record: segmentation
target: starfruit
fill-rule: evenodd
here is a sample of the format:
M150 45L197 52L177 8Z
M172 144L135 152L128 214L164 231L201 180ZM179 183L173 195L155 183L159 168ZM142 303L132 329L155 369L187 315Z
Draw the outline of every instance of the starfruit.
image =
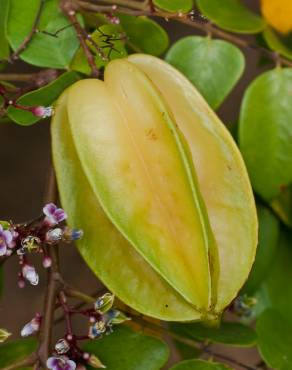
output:
M215 320L236 295L246 279L253 263L257 241L257 219L252 191L242 158L229 133L191 83L171 66L159 59L148 55L135 54L125 59L111 61L105 69L104 80L88 79L77 82L65 91L56 103L52 126L52 140L53 156L62 205L68 214L70 227L78 226L84 230L84 237L78 243L79 250L89 266L111 291L124 302L141 313L160 319L174 321Z

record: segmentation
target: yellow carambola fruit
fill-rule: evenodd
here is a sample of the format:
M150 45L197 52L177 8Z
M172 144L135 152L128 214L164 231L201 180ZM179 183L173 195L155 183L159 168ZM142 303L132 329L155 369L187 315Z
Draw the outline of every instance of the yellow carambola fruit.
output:
M287 33L292 31L292 0L261 0L261 11L264 17L269 24L278 31L282 33Z
M215 319L235 296L249 273L254 257L257 238L257 221L253 198L246 171L239 153L230 135L193 86L177 71L161 60L145 55L134 55L125 60L112 61L106 68L104 82L91 79L80 81L69 88L57 102L55 115L52 124L53 154L62 203L69 215L69 224L84 228L84 238L78 243L81 252L88 264L111 291L127 304L145 314L165 320L180 321Z

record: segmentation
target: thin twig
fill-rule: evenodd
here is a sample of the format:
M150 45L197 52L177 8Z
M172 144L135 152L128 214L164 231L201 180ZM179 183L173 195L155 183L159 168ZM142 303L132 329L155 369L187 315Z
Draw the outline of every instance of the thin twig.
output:
M58 292L61 287L60 280L59 264L58 255L58 247L54 246L47 249L47 254L52 260L52 265L48 272L48 280L47 287L45 295L44 312L42 323L40 331L40 343L38 351L38 356L41 363L44 367L49 356L51 348L52 331L56 298ZM53 168L51 168L47 191L45 197L45 203L54 202L56 198L56 182Z
M116 12L122 13L135 16L151 16L179 22L207 33L212 34L220 38L231 42L241 48L254 50L266 56L275 62L275 53L272 51L250 42L247 40L226 31L220 29L216 27L209 22L202 23L197 21L196 19L192 19L191 13L185 14L172 13L158 10L153 11L148 9L143 9L140 3L137 2L135 8L133 3L131 3L131 8L124 5L117 7ZM103 13L112 12L112 6L108 5L99 5L89 2L81 0L76 0L76 3L81 11L90 12L99 12ZM282 65L292 67L292 62L286 58L282 57L277 57L277 61ZM109 2L104 0L104 2Z
M98 77L100 73L95 63L95 59L86 41L89 40L87 32L83 29L78 20L76 16L76 9L75 7L70 0L62 0L60 5L62 10L69 20L70 22L73 26L75 30L81 46L84 52L91 70L94 77Z
M27 36L24 39L20 45L9 58L9 62L13 62L14 60L18 59L20 53L25 50L26 46L27 47L31 40L34 34L38 31L37 28L41 15L45 0L40 0L40 2L38 10L31 30Z

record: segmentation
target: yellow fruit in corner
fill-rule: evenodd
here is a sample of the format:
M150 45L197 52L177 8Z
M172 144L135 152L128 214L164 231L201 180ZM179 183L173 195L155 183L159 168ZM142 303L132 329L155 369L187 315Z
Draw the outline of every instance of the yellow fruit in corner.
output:
M261 0L261 11L268 24L270 24L273 28L282 33L287 33L292 31L292 0Z
M141 313L163 320L174 321L193 321L216 320L236 295L247 278L254 260L257 242L257 217L252 191L244 164L239 151L227 130L191 83L175 69L160 59L148 55L134 54L127 58L111 61L105 69L104 80L88 79L77 82L65 91L56 104L52 127L53 156L62 204L69 216L69 225L81 226L84 231L84 238L78 242L79 249L86 262L107 287L124 302Z

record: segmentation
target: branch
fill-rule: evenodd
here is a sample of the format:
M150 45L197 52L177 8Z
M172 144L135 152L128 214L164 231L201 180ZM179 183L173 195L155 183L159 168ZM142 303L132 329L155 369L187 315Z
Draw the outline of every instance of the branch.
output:
M292 67L292 62L286 58L278 56L275 52L250 42L247 40L228 32L222 30L216 27L209 22L203 23L192 18L192 13L172 13L150 8L144 9L143 3L126 1L121 1L122 6L117 7L114 12L117 12L135 16L151 16L166 19L170 19L187 25L201 31L215 35L220 38L231 42L241 48L254 50L266 56L270 59L288 67ZM98 12L102 13L113 12L112 6L108 5L99 5L89 2L81 0L75 0L79 10L87 12ZM105 0L101 1L108 3L111 1Z
M77 10L74 4L69 0L62 0L60 6L63 12L67 17L74 28L76 32L76 34L80 42L81 47L82 47L86 57L89 65L92 71L92 75L95 77L99 77L99 71L95 63L95 59L86 41L91 40L88 36L87 32L83 29L78 20L76 16L76 10Z
M41 327L40 332L40 344L38 350L38 357L42 365L46 368L46 362L50 354L51 347L52 331L54 316L56 297L58 293L61 288L60 279L59 265L58 254L58 246L47 248L47 252L48 256L52 259L52 265L48 272L48 282L45 297L44 309L44 313ZM51 168L47 189L45 197L45 202L47 203L56 199L56 184L54 172L53 168Z
M19 55L27 46L31 40L33 36L36 32L38 32L37 28L40 18L45 1L46 0L40 0L40 3L39 8L34 21L32 28L30 32L25 38L20 45L14 52L10 57L8 61L12 63L13 61L18 59Z

